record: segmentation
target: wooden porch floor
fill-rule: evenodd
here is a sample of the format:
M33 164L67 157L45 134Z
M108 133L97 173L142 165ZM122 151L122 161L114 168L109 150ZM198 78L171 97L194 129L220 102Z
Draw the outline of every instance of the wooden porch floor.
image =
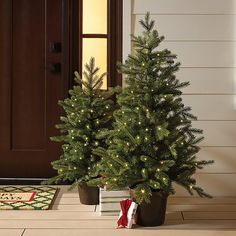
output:
M136 226L132 229L116 229L116 223L117 217L111 216L100 216L96 206L86 206L80 204L77 190L70 192L67 191L67 186L60 186L61 189L52 210L46 211L0 211L0 236L90 236L95 235L98 236L104 236L108 235L117 236L142 236L146 235L165 236L196 236L200 235L215 236L236 236L236 197L207 199L179 197L170 197L168 201L168 205L165 225L158 227L143 228Z

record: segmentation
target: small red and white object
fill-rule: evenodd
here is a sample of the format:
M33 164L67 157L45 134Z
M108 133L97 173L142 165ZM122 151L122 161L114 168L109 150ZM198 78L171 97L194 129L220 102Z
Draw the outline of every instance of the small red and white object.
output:
M120 201L120 205L121 209L118 221L117 222L118 225L117 228L132 228L133 218L133 217L136 212L137 207L138 205L136 203L129 199L125 199L125 200Z

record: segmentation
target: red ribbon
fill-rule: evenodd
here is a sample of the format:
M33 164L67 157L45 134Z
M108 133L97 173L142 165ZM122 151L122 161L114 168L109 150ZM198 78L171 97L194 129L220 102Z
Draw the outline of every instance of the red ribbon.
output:
M125 200L120 201L121 211L122 209L122 215L119 219L117 223L118 225L118 227L126 227L128 225L128 221L127 214L132 202L131 200L127 199Z

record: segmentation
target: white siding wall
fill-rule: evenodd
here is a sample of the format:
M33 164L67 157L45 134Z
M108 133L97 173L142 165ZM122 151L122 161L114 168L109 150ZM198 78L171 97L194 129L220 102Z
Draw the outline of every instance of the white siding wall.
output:
M142 30L138 22L144 15L149 10L152 17L156 22L156 26L160 34L165 36L166 40L161 47L170 49L174 53L178 55L178 59L181 63L181 68L177 75L179 79L185 81L190 81L191 85L184 90L184 101L186 105L192 106L194 114L198 115L198 121L194 122L194 126L204 129L205 140L201 143L202 149L198 155L200 159L214 159L216 163L198 172L196 176L199 184L214 196L236 196L236 0L125 0L124 11L130 8L131 20L124 19L124 24L126 31L126 37L124 37L124 53L126 56L130 40L128 30L132 33L139 34ZM181 188L177 187L177 196L187 196L188 194Z

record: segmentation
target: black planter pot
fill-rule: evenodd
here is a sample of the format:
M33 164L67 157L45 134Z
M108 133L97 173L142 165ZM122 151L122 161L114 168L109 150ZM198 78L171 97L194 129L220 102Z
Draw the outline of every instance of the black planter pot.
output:
M80 200L81 204L90 205L98 205L99 203L99 188L97 187L93 187L86 185L88 184L83 183L83 184L78 185L78 188Z
M168 195L165 193L161 191L157 192L152 192L151 202L150 203L142 202L138 207L136 212L135 219L136 224L143 226L158 226L164 224L165 218L166 208Z

